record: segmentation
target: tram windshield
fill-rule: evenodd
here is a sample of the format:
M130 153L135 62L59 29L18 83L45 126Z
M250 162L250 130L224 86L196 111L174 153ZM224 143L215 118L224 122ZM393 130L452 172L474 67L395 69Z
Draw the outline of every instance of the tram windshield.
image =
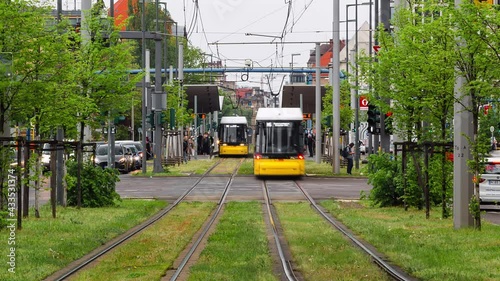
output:
M246 126L244 125L232 124L222 125L222 133L220 137L222 142L225 143L232 144L236 144L245 143L247 138L246 131Z
M264 154L293 154L302 153L302 139L299 135L300 129L300 122L286 122L263 122L261 126L259 126L259 134L257 143L256 152Z

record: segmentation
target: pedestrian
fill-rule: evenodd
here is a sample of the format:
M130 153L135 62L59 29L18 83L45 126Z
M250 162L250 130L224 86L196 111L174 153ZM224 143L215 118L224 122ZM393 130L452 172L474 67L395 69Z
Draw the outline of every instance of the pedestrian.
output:
M183 157L184 163L186 163L188 162L189 146L189 138L186 134L186 136L184 136L183 145Z
M313 157L314 153L314 146L315 138L313 134L311 133L308 134L308 139L307 143L310 156L311 157Z
M209 155L210 153L210 139L208 133L209 132L205 132L202 139L202 154L205 155Z
M350 143L347 148L348 149L347 158L346 156L347 162L347 174L352 175L353 161L353 157L354 153L353 149L354 143Z

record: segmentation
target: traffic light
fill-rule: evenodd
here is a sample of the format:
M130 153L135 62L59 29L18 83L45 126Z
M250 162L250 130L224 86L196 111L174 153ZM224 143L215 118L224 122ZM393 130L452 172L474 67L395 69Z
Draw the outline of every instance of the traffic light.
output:
M303 120L310 120L312 116L311 117L311 113L303 113Z
M393 120L392 118L393 114L392 112L388 112L385 114L384 123L384 129L386 134L388 135L392 135L393 133Z
M148 121L150 124L150 126L154 128L155 126L155 119L154 112L152 112L148 115L147 116Z
M367 111L368 118L369 132L373 134L378 134L379 132L378 128L380 128L379 123L380 125L380 112L376 106L374 105L369 104L368 107L368 113Z

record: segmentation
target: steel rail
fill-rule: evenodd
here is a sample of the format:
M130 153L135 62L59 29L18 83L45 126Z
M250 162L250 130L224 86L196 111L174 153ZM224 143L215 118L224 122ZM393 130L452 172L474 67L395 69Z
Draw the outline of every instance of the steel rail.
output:
M347 237L357 246L369 255L379 267L380 267L393 278L396 280L407 281L412 281L416 279L409 278L396 269L391 265L383 260L379 255L371 250L367 247L359 240L355 236L348 232L344 229L324 212L321 210L314 200L302 187L298 182L294 181L294 182L299 189L304 195L317 212L321 215L331 224Z
M122 237L118 240L103 249L91 257L80 264L76 266L54 280L60 281L65 279L77 272L98 258L102 256L137 234L163 217L167 214L176 206L194 189L203 178L207 175L217 166L222 162L222 158L212 166L188 189L176 200L170 205L166 208L157 213L153 218L149 220L133 231Z
M218 216L224 204L231 185L233 180L236 175L238 170L242 163L243 163L244 159L242 159L239 164L235 168L230 178L226 184L224 191L218 203L218 206L216 210L194 243L177 268L174 274L170 280L173 281L177 280L177 279L199 245L208 232L211 227Z
M274 239L277 247L281 263L283 270L285 273L287 280L293 281L297 280L297 279L293 272L293 269L290 268L290 264L287 261L284 255L279 238L278 233L271 210L271 200L269 195L269 191L267 185L265 181L263 181L262 184L263 191L265 199L267 209L270 222L272 227Z

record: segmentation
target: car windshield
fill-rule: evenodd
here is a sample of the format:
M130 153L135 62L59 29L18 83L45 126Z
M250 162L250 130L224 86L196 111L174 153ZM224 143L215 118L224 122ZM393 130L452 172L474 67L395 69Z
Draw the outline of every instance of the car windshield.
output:
M300 139L298 134L294 134L294 128L298 128L298 124L291 122L266 122L262 132L264 136L265 141L262 143L260 143L256 150L258 152L268 154L276 154L297 153L300 149L301 144Z
M126 145L125 147L130 149L132 153L137 153L137 150L135 146L133 145Z
M245 142L246 140L246 132L245 127L244 125L236 124L227 124L229 125L224 125L221 129L222 134L221 138L222 142L231 143L236 143Z
M97 147L96 151L96 155L99 156L108 155L109 146L107 145L103 145L105 146L101 146ZM123 154L123 151L121 146L115 146L115 155L118 155Z

